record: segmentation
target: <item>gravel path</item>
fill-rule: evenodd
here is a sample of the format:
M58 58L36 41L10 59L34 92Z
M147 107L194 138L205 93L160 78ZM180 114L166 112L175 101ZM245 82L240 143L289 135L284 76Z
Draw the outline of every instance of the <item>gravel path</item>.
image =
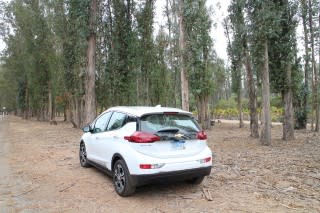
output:
M209 131L209 145L215 152L214 162L215 166L210 176L199 186L193 186L185 183L154 185L139 188L134 196L127 198L121 198L115 192L110 178L94 168L85 169L80 167L78 159L78 143L81 136L81 130L73 129L71 124L59 122L57 126L42 122L23 120L17 117L10 116L0 122L0 212L149 212L274 212L320 212L320 136L305 130L296 132L296 137L295 141L285 142L281 140L281 129L278 125L273 128L273 145L269 147L261 146L256 139L250 139L248 125L242 129L237 128L237 123L222 122ZM207 200L205 195L213 197L212 201Z

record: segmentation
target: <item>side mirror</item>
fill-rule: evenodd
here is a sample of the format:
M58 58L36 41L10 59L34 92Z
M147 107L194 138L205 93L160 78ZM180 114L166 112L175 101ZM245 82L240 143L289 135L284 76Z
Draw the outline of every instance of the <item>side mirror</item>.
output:
M85 126L82 130L84 131L82 132L88 133L86 132L91 132L91 130L90 126Z

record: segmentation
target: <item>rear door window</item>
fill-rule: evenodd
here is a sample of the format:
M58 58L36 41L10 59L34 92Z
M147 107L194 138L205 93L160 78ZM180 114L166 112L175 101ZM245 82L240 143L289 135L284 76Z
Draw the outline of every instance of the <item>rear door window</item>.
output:
M118 112L114 112L111 117L107 128L107 131L115 130L120 128L125 124L127 119L127 115L123 113Z

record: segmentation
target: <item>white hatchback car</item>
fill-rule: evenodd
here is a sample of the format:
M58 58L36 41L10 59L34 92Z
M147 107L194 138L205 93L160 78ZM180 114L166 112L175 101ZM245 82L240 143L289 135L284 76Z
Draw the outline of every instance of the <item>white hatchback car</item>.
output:
M105 171L112 176L116 192L121 196L128 196L132 194L137 186L148 184L152 183L157 180L186 180L189 182L197 184L201 183L204 177L210 174L212 165L212 153L206 142L207 137L204 131L202 131L190 112L174 108L157 107L114 107L107 110L100 115L87 127L83 128L84 134L81 139L79 156L82 167L94 166Z

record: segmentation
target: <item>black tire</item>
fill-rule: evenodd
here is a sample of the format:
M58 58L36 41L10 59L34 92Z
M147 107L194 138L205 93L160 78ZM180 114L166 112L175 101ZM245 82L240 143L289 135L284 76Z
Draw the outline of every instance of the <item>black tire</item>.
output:
M80 165L83 167L87 168L90 167L89 162L88 164L86 149L85 145L83 142L80 144L79 155Z
M124 161L125 160L120 159L115 162L113 169L113 179L115 190L120 196L125 197L132 195L135 191L135 186L134 186L131 184L129 179L130 175L129 171Z
M197 185L201 184L205 177L206 176L201 176L197 177L187 180L188 183Z

